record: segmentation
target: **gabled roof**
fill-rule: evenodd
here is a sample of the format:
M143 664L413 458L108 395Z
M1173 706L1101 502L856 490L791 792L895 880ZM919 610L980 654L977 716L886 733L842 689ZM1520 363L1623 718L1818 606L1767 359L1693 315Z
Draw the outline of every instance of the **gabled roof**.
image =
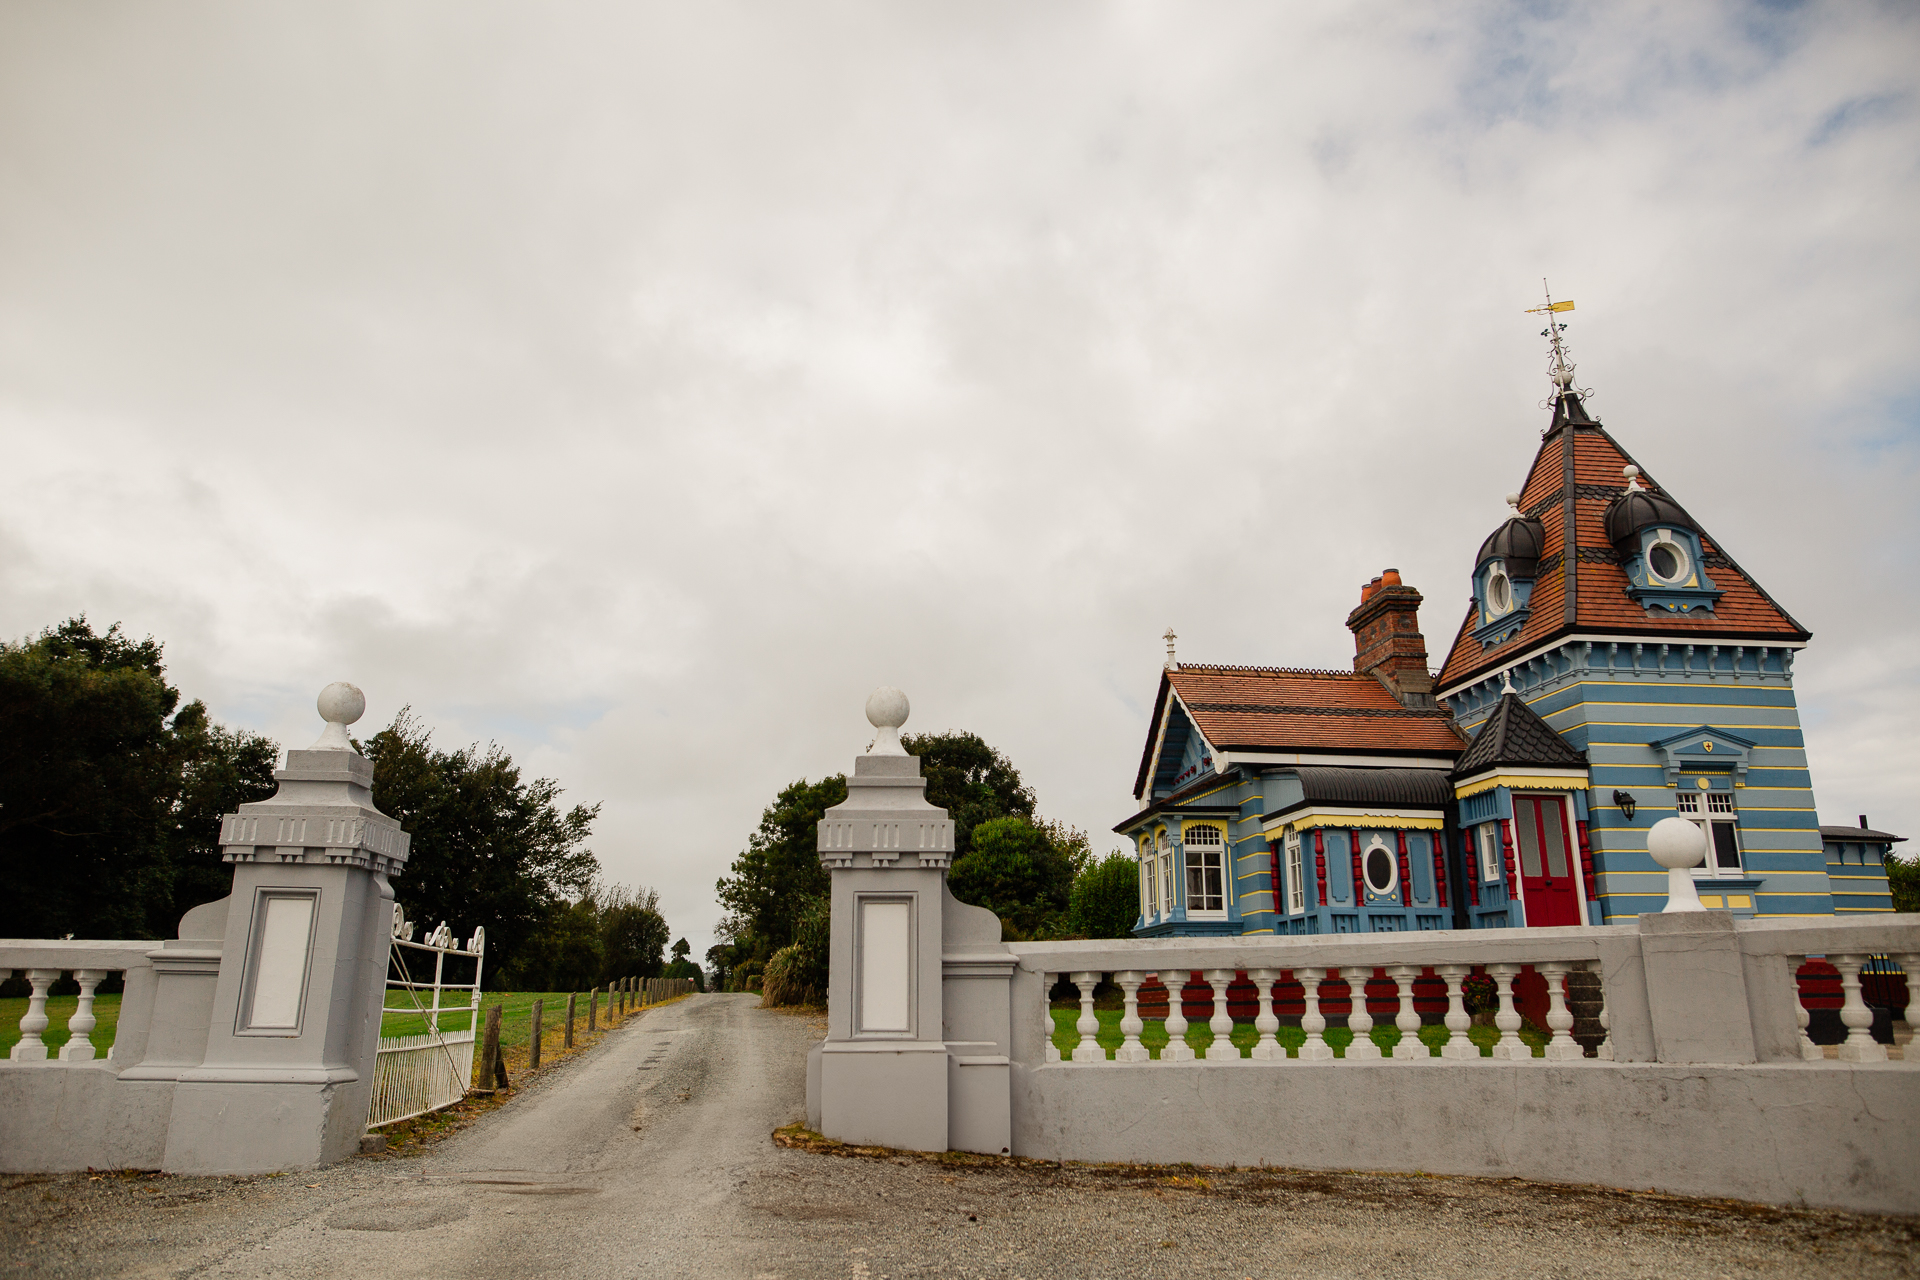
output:
M1464 746L1445 708L1406 709L1372 674L1278 668L1181 664L1178 670L1164 671L1134 788L1139 795L1155 765L1154 754L1172 695L1176 695L1210 745L1222 750L1454 757Z
M1554 768L1586 768L1586 756L1572 747L1515 694L1508 692L1502 696L1454 768L1455 778L1464 778L1495 767L1512 765Z
M1437 690L1444 691L1504 668L1518 656L1556 637L1575 633L1641 636L1798 642L1810 635L1725 553L1697 522L1708 574L1723 593L1712 615L1673 615L1650 620L1645 609L1626 595L1628 579L1603 525L1606 508L1626 488L1621 469L1636 461L1598 423L1589 419L1577 396L1568 395L1556 408L1553 424L1541 444L1521 492L1520 509L1543 523L1545 542L1525 624L1517 635L1486 651L1472 636L1476 613L1471 601L1438 679ZM1568 444L1572 449L1572 556L1567 555ZM1643 467L1640 484L1665 493Z
M1908 838L1868 828L1843 826L1823 826L1818 827L1824 842L1845 843L1887 843L1906 842Z

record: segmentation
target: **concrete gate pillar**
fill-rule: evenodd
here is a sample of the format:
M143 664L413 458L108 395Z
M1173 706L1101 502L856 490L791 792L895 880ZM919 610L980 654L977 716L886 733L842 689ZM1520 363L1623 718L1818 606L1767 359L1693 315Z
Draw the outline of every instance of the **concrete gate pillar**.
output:
M953 824L945 811L926 802L918 758L906 755L897 735L910 710L904 693L884 687L868 698L867 714L877 733L869 753L857 757L846 801L828 810L818 827L819 854L832 879L828 1038L809 1055L809 1118L824 1136L855 1143L940 1152L953 1144L976 1150L1004 1151L1008 1140L1007 993L1014 962L999 944L999 922L990 912L955 901L946 889L946 875L953 856ZM948 976L968 988L950 1011L944 996ZM948 956L959 945L974 954Z
M393 894L388 878L404 867L411 838L372 805L372 763L352 750L345 728L364 712L364 696L351 685L336 682L321 693L318 705L327 730L310 750L289 750L276 795L222 819L224 859L234 867L232 895L224 904L224 936L205 1052L198 1065L178 1070L164 1166L173 1172L248 1173L314 1166L354 1153L369 1112L391 933Z

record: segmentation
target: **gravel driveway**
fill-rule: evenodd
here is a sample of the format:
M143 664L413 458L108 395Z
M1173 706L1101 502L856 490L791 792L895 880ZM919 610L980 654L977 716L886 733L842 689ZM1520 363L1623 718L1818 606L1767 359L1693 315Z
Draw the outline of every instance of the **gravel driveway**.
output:
M0 1273L45 1276L529 1277L694 1276L758 1278L928 1276L1119 1277L1123 1276L1502 1277L1920 1276L1920 1220L1790 1210L1598 1189L1459 1178L1091 1167L814 1153L774 1146L769 1132L802 1116L805 1045L820 1033L805 1019L757 1009L757 997L710 995L664 1007L630 1021L598 1047L544 1074L507 1105L417 1158L358 1158L316 1173L245 1179L136 1176L13 1178L0 1185Z

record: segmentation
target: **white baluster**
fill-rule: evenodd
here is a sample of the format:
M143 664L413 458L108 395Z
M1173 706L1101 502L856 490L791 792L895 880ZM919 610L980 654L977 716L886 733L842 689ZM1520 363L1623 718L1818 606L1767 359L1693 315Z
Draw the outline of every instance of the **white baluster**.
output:
M1161 1051L1160 1061L1186 1062L1195 1061L1197 1056L1186 1040L1188 1025L1182 1006L1184 988L1189 978L1189 971L1181 970L1173 975L1174 981L1169 982L1169 973L1163 970L1158 976L1168 991L1168 1013L1164 1024L1168 1037L1168 1044Z
M1492 1057L1497 1060L1516 1061L1530 1061L1532 1057L1531 1049L1519 1038L1518 1031L1523 1021L1514 1004L1511 987L1514 978L1520 971L1521 966L1514 964L1496 964L1486 966L1488 973L1496 979L1499 1004L1494 1023L1502 1034L1492 1049Z
M1449 1038L1441 1051L1441 1058L1452 1060L1479 1059L1480 1049L1469 1038L1472 1017L1464 1010L1463 981L1470 972L1470 966L1458 964L1440 966L1438 972L1446 980L1449 1005L1443 1021L1449 1032Z
M1598 984L1601 1002L1598 1018L1604 1037L1601 1044L1596 1049L1596 1060L1615 1061L1615 1054L1610 1035L1610 1015L1605 996L1606 992L1603 967L1599 960L1588 962L1588 968L1601 978Z
M1144 971L1124 971L1114 974L1114 981L1122 988L1124 996L1124 1014L1120 1025L1124 1038L1123 1043L1116 1052L1115 1061L1133 1063L1150 1061L1151 1054L1139 1040L1144 1024L1138 1012L1138 990L1147 976Z
M1074 972L1071 977L1080 994L1081 1012L1076 1024L1078 1042L1072 1053L1072 1061L1079 1063L1103 1063L1107 1061L1104 1050L1097 1044L1098 1019L1094 1009L1094 993L1102 975L1097 972Z
M1205 1055L1206 1060L1212 1062L1240 1062L1241 1058L1238 1050L1231 1042L1233 1024L1228 1007L1228 989L1237 974L1232 970L1215 969L1204 971L1203 976L1213 990L1213 1013L1208 1025L1214 1038Z
M1565 1001L1564 978L1572 967L1568 962L1550 961L1537 966L1547 983L1550 1005L1546 1020L1552 1037L1544 1049L1545 1060L1564 1061L1582 1058L1584 1053L1583 1047L1572 1039L1569 1033L1575 1020Z
M96 988L107 976L107 971L91 970L74 971L74 978L80 989L75 1013L69 1020L70 1041L60 1050L59 1057L61 1061L82 1061L95 1059L96 1051L89 1038L97 1023L93 1008Z
M1254 1024L1259 1037L1251 1051L1251 1059L1263 1061L1286 1061L1285 1048L1276 1040L1280 1023L1273 1010L1272 988L1279 975L1279 970L1261 968L1248 971L1248 978L1256 984L1259 1000L1259 1011Z
M1349 967L1346 971L1351 998L1351 1011L1349 1015L1349 1026L1354 1038L1344 1053L1347 1060L1379 1060L1384 1056L1371 1037L1374 1020L1367 1007L1365 986L1374 973L1371 967ZM1334 976L1341 971L1329 969L1329 977Z
M1872 1015L1862 999L1860 970L1866 958L1861 954L1829 956L1829 962L1839 969L1845 994L1845 1002L1841 1011L1841 1020L1849 1029L1848 1038L1840 1045L1838 1055L1841 1061L1864 1062L1883 1062L1888 1060L1886 1048L1873 1040L1870 1031Z
M59 978L59 970L32 969L25 973L31 987L28 1010L19 1023L21 1038L10 1051L10 1059L16 1061L46 1061L49 1053L41 1036L50 1024L46 1011L46 1004L49 987Z
M1294 970L1294 977L1303 984L1305 1011L1301 1022L1306 1038L1298 1053L1301 1061L1331 1061L1334 1057L1333 1049L1322 1038L1327 1023L1320 1011L1318 987L1325 971L1319 968L1300 968Z
M1061 1054L1054 1038L1056 1027L1051 1008L1050 994L1053 980L1052 974L1042 970L1039 975L1040 981L1041 1007L1043 1026L1044 1062L1057 1063L1061 1061Z
M1397 984L1398 1006L1394 1022L1400 1033L1400 1041L1395 1045L1392 1056L1395 1060L1426 1061L1431 1059L1430 1051L1418 1036L1421 1024L1420 1016L1414 1007L1413 983L1420 973L1419 966L1397 965L1387 970Z

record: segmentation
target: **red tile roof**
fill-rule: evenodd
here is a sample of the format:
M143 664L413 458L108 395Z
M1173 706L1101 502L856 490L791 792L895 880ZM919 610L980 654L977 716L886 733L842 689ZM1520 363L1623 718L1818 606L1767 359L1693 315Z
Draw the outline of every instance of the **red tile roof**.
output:
M1228 751L1344 752L1373 754L1456 755L1466 746L1443 708L1407 709L1374 676L1363 673L1276 668L1182 664L1178 671L1164 672L1152 728L1135 789L1145 785L1169 689L1175 692L1209 743Z
M1531 593L1529 618L1518 635L1485 652L1472 637L1476 611L1470 602L1436 685L1441 691L1499 670L1517 656L1558 635L1573 632L1713 638L1805 640L1809 634L1730 559L1703 529L1700 534L1709 576L1723 593L1712 615L1648 617L1645 609L1628 597L1625 567L1611 561L1612 549L1602 524L1606 507L1625 486L1622 467L1636 461L1597 423L1558 424L1543 440L1521 492L1520 508L1541 520L1546 534L1541 576ZM1563 519L1565 440L1570 430L1574 439L1575 617L1566 617L1566 564ZM1644 487L1666 493L1643 469L1639 480Z

